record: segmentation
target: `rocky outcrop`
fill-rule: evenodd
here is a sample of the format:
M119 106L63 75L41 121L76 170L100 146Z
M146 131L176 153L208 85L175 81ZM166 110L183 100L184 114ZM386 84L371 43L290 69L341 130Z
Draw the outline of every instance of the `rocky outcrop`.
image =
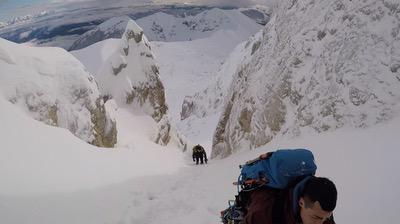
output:
M115 100L118 106L125 107L127 105L134 110L140 111L152 117L157 124L158 130L154 140L157 144L166 145L170 143L172 138L179 136L179 134L170 134L174 131L169 122L168 115L168 107L166 103L164 87L159 77L159 69L154 59L150 44L144 34L142 29L132 20L128 20L126 29L121 40L115 48L113 53L110 56L103 64L95 76L102 94L109 96ZM182 144L182 148L186 147ZM175 141L180 143L180 140Z
M50 125L56 126L68 129L75 135L85 141L94 145L104 147L113 147L117 140L117 133L115 120L110 116L109 111L106 107L94 79L86 70L82 64L66 51L58 48L38 48L19 45L0 39L0 65L2 72L0 79L0 90L6 99L24 110L35 119Z
M249 61L239 65L227 96L225 106L213 139L212 157L225 157L237 151L252 149L267 143L278 135L298 136L305 131L323 132L347 126L362 128L390 119L399 113L400 92L399 71L396 67L400 60L400 31L399 3L385 0L347 1L338 0L332 1L299 1L285 0L275 7L273 16L265 28L259 41L252 44L250 53L245 56Z
M115 119L114 121L107 112L112 109L107 108L102 99L96 99L96 107L90 110L91 114L91 119L94 125L93 127L94 131L94 139L91 143L98 146L107 147L113 147L117 142L117 131Z

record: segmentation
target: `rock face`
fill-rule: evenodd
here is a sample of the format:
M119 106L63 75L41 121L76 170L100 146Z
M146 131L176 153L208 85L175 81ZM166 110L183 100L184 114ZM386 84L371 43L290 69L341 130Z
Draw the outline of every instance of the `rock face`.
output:
M93 77L85 70L84 66L65 50L58 48L38 48L20 45L12 43L0 38L0 66L1 70L0 79L0 91L6 99L24 110L35 119L43 122L47 124L69 129L73 134L85 141L92 144L103 147L113 147L117 140L117 133L115 120L109 116L109 111L103 101Z
M253 42L251 52L246 57L251 58L248 62L241 64L236 72L225 101L225 105L214 136L213 143L212 157L225 157L239 150L246 150L261 146L269 142L277 135L297 136L306 131L324 132L347 126L364 128L389 119L399 113L400 91L400 5L397 1L377 0L353 1L334 0L307 1L284 0L274 10L274 15L263 31L259 41Z
M167 113L168 109L165 99L164 87L159 77L159 69L154 59L150 44L144 34L142 29L132 20L128 20L122 39L114 45L113 52L103 63L95 76L99 84L100 91L105 95L114 99L119 107L128 107L134 112L144 113L152 117L158 125L158 132L155 137L154 141L159 144L166 145L171 141L172 136L179 136L173 129L170 124ZM177 144L183 148L185 143L182 145ZM182 142L178 140L175 142Z
M240 65L247 63L251 58L252 52L255 51L255 46L259 46L262 33L260 32L249 38L249 40L238 45L224 62L216 74L214 79L210 83L203 91L197 92L193 95L189 96L185 96L182 106L181 115L181 121L193 116L197 119L211 116L222 111L224 106L224 102L227 95L230 84L235 73L239 69L241 69Z

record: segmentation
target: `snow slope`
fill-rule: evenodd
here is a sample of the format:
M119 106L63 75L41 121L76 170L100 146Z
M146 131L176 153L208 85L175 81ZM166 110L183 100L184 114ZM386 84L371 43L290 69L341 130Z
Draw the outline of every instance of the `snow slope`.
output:
M10 224L84 223L88 224L107 223L139 223L156 224L163 223L178 224L189 223L198 224L219 222L219 212L226 207L228 199L233 199L236 189L231 183L236 179L239 171L238 165L267 151L279 148L290 148L305 147L313 149L318 167L317 175L330 177L337 185L339 196L335 217L337 223L371 224L382 223L396 223L399 207L398 200L400 194L397 189L400 183L400 176L392 172L400 168L397 159L400 155L398 134L400 125L400 118L364 130L348 128L329 133L305 135L295 140L278 137L262 148L252 151L241 152L224 159L213 159L208 165L198 166L194 165L181 168L178 172L170 172L176 164L182 164L180 155L163 154L150 159L144 151L134 150L118 150L112 151L90 150L91 156L86 158L88 151L83 148L77 151L84 162L78 163L69 157L50 172L51 176L41 175L40 166L32 166L28 173L15 173L33 182L25 182L25 192L37 184L37 178L44 181L51 177L60 182L63 175L67 177L66 185L81 185L94 179L103 179L118 169L120 173L109 176L114 179L130 172L138 174L135 178L127 181L90 189L67 193L18 195L16 187L7 192L3 184L0 193L0 221ZM0 178L8 180L15 176L12 170L18 168L19 161L28 162L23 151L27 146L15 141L13 135L5 135L10 138L6 149L2 148L1 153L8 148L19 149L10 157L12 161L8 163L1 161ZM44 146L39 144L36 151L29 154L32 161L41 160L45 165L51 159L61 159L56 154L39 152ZM0 101L3 109L14 115L20 115L8 102ZM21 121L10 119L11 124L18 123L31 132L29 121ZM140 167L155 175L145 177L140 175ZM83 177L81 184L74 181L71 176ZM45 129L51 129L50 136L61 134L54 132L54 128L45 126ZM34 133L27 133L23 138L30 139ZM87 168L100 169L90 173ZM71 167L70 163L78 164L77 168ZM2 136L7 132L0 128ZM192 164L188 156L186 164ZM47 130L36 129L42 133ZM150 166L154 162L159 166ZM68 144L73 141L67 138ZM50 189L42 188L43 192ZM86 173L93 174L85 177ZM64 165L64 169L57 169ZM32 178L27 177L33 174Z
M64 192L72 192L92 189L122 182L137 176L168 174L176 172L178 168L183 166L182 154L177 150L172 149L168 150L150 141L148 136L156 126L154 121L143 118L135 118L131 116L126 116L123 109L114 112L116 119L122 124L118 127L119 133L118 148L112 149L98 148L81 141L64 129L45 125L29 117L21 110L0 96L0 134L1 138L0 161L0 177L2 181L0 188L0 195L20 197L24 195L53 194ZM129 123L139 123L142 128L137 130L127 130L123 126ZM5 221L2 213L0 222ZM158 166L162 160L163 166ZM5 206L1 203L0 207Z

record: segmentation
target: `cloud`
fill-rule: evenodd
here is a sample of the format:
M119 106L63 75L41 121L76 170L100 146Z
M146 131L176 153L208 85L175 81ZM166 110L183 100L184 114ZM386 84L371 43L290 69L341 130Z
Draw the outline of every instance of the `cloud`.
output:
M131 3L140 2L151 2L168 4L169 3L187 3L201 5L209 5L224 6L241 7L245 7L257 4L265 5L269 2L271 2L271 0L146 0L133 1L131 0L117 0L117 2L133 2ZM73 2L90 1L108 1L106 0L49 0L49 2L56 3L69 3ZM111 3L111 0L107 0L110 1Z
M266 4L270 1L268 0L195 0L195 2L209 4L214 4L224 6L244 7L245 7L257 4L265 5Z
M174 3L187 3L201 5L209 5L224 6L241 7L245 7L257 4L265 5L272 0L166 0L156 0L153 2Z

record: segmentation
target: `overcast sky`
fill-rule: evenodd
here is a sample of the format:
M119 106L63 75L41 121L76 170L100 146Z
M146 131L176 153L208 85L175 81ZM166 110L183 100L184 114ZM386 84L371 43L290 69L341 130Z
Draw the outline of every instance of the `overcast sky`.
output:
M242 7L246 7L257 4L266 5L270 0L0 0L0 21L8 20L15 16L29 14L31 10L33 13L37 13L38 10L45 9L45 4L50 3L64 3L84 1L105 1L109 2L118 1L125 1L130 3L147 2L153 2L166 4L171 3L186 3L202 5L210 5L227 6Z
M266 4L268 0L185 0L178 0L173 2L180 2L182 3L187 2L199 4L215 4L227 6L231 6L244 7L256 4Z

